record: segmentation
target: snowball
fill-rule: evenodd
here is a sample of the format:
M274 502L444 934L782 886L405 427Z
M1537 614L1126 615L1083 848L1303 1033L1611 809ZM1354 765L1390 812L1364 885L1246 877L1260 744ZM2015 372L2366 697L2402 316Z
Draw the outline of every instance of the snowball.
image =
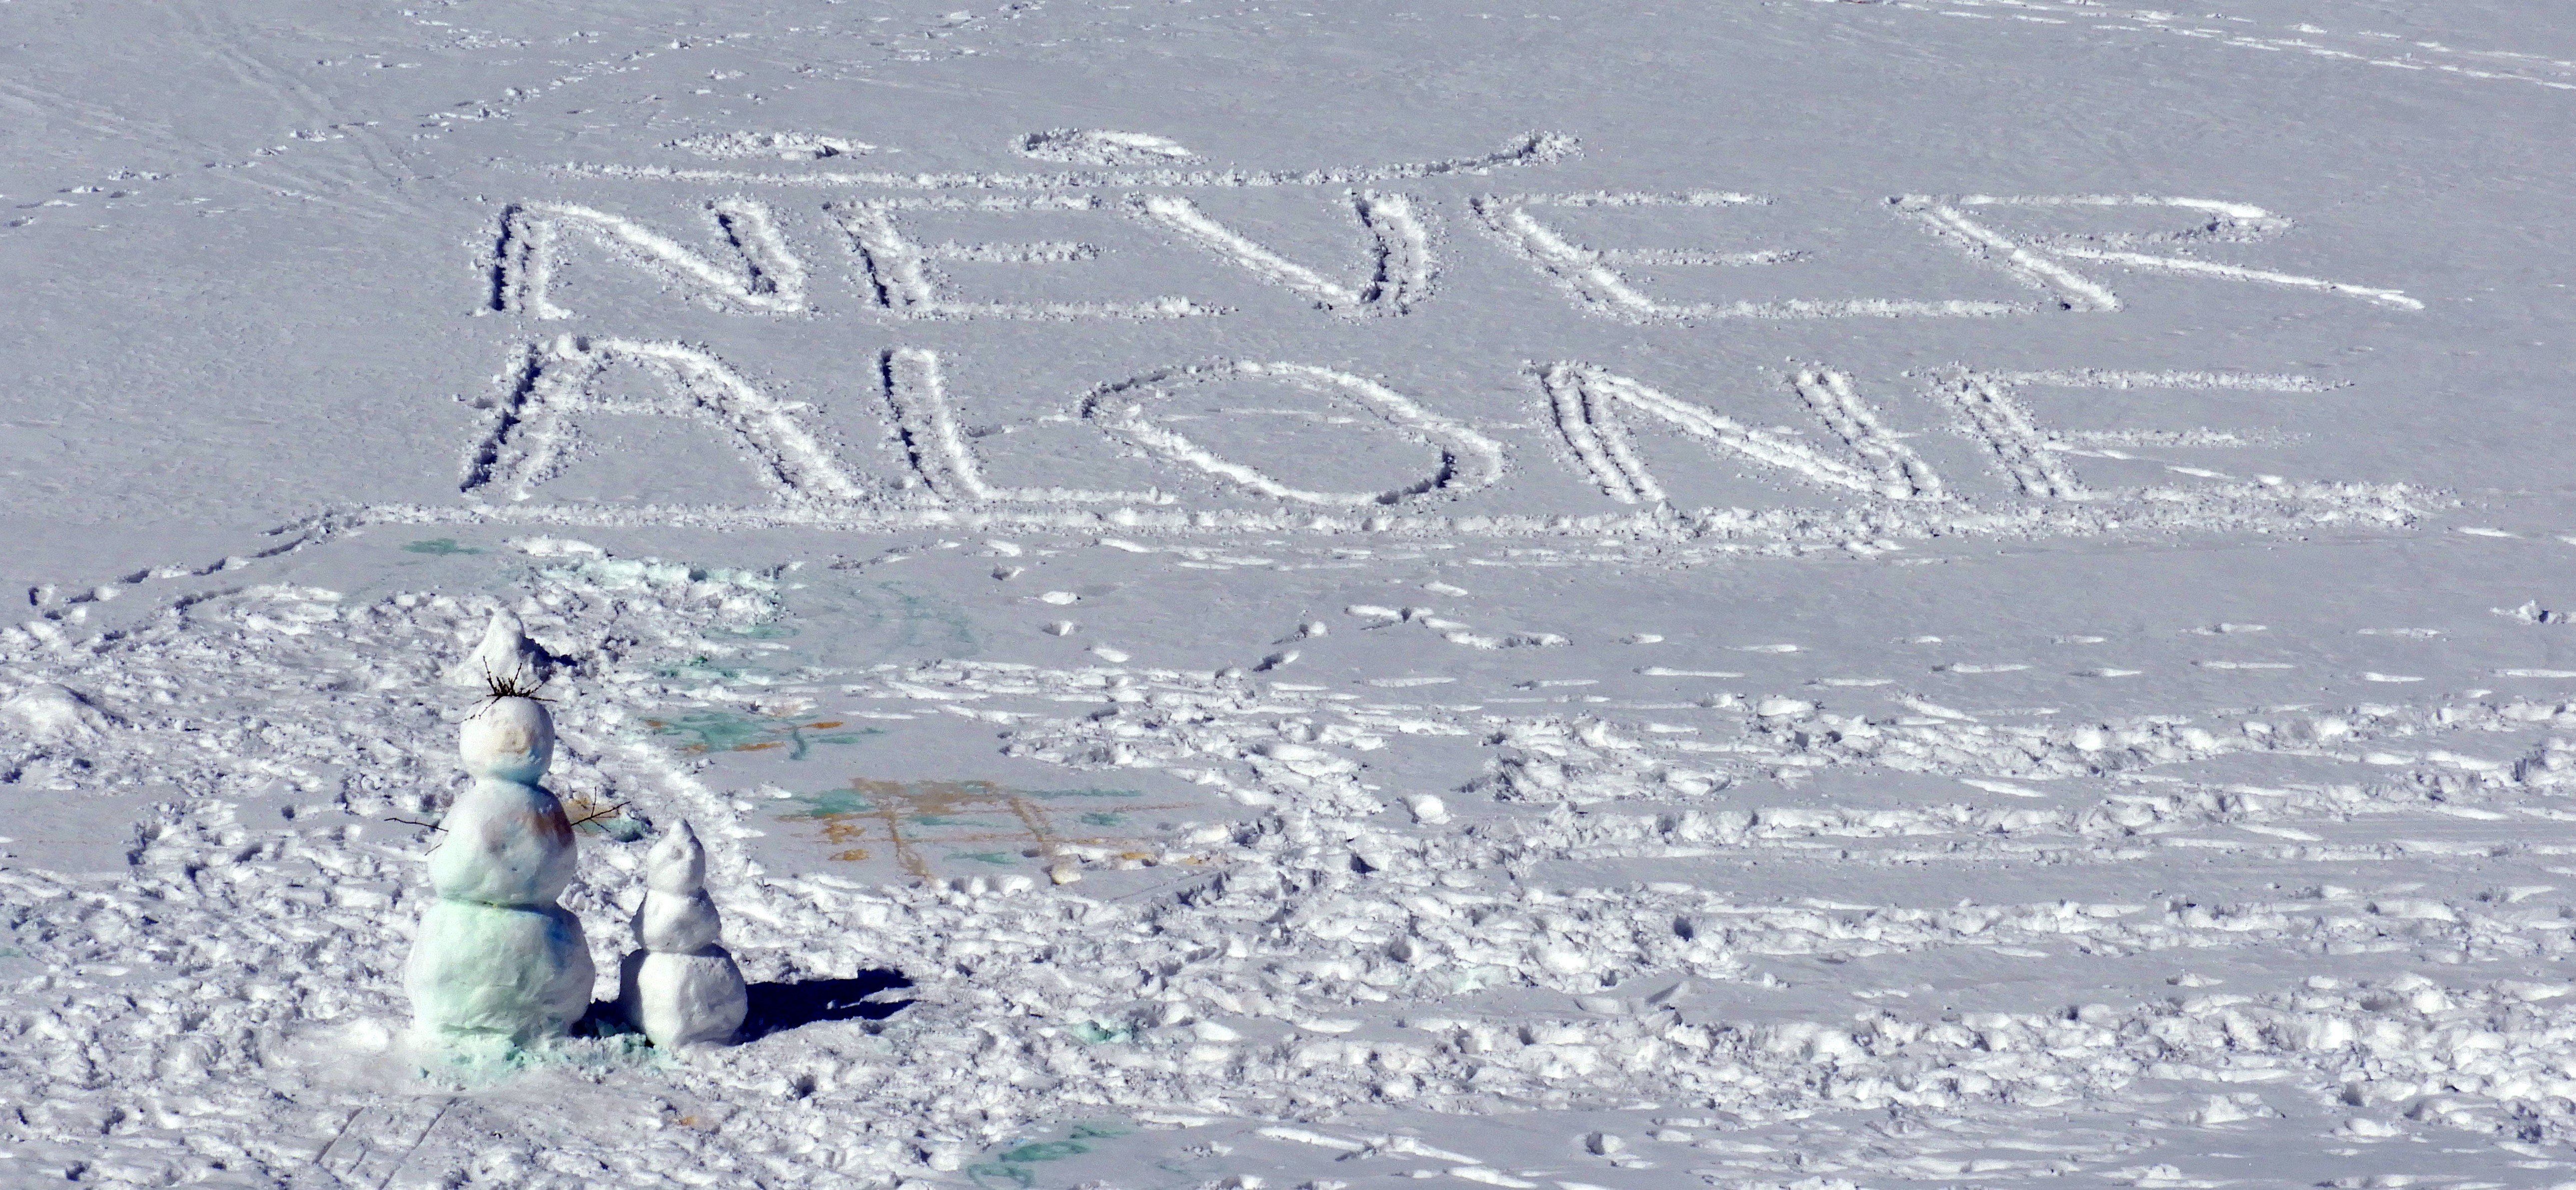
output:
M579 920L561 906L507 906L441 899L427 910L405 971L405 983L413 1005L416 1035L432 1042L484 1033L522 1043L539 1037L561 1035L588 1010L595 972Z
M506 680L523 683L534 683L543 679L547 668L545 655L526 639L522 621L510 611L501 609L494 612L476 649L462 662L448 672L450 684L471 687L488 687L493 681Z
M646 861L648 888L655 892L685 894L699 893L704 887L705 864L703 848L689 823L684 820L675 825L648 853Z
M630 1020L650 1038L655 1046L665 1049L730 1042L748 1014L747 988L732 958L720 948L712 948L709 954L638 952L628 955L623 967L621 1004Z
M657 952L690 953L717 945L720 940L721 919L712 900L703 890L689 895L666 894L649 896L637 916L637 933L646 949Z
M441 822L443 837L428 859L431 884L441 898L497 905L539 905L553 902L574 877L576 861L572 828L554 795L533 785L486 779L474 782L458 797Z

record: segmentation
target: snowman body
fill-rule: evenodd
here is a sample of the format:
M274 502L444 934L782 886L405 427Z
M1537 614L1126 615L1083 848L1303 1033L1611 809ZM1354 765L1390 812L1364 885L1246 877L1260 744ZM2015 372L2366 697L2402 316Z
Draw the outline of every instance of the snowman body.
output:
M647 857L647 895L635 919L641 950L630 954L622 964L620 1004L628 1019L662 1049L731 1042L748 1014L747 988L730 954L721 945L721 920L704 886L704 851L685 820L658 842Z
M556 798L537 783L551 759L553 729L543 705L524 697L494 698L464 723L459 752L474 781L457 799L441 823L442 838L427 862L437 900L426 913L404 974L414 1011L416 1037L434 1043L495 1037L517 1044L564 1035L587 1011L595 973L582 927L557 901L575 872L573 830Z

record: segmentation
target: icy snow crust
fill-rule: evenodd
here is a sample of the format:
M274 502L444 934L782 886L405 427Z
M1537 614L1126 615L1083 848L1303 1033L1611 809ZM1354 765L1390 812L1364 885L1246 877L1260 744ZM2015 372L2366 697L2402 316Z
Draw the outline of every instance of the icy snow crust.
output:
M27 596L0 649L0 1185L1348 1188L1396 1177L1527 1189L2576 1184L2576 670L2561 604L2576 516L2564 492L2576 27L2544 8L2242 0L2191 13L2048 0L1484 8L1213 3L325 6L262 0L221 13L16 0L0 61L0 274L12 428L0 437L0 576ZM406 955L518 953L537 977L443 997L487 1036L465 1056L411 1039ZM545 677L550 717L478 704L499 676ZM495 822L533 846L465 863L453 840Z

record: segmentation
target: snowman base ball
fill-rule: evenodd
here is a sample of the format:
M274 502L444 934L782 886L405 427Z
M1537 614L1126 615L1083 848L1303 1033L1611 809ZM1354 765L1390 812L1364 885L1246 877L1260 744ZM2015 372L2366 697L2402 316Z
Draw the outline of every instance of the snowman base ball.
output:
M713 947L709 952L684 954L637 951L626 956L621 969L621 1010L660 1049L730 1044L748 1015L747 987L730 955Z
M440 1041L492 1035L522 1044L544 1036L561 1036L588 1011L595 970L578 918L559 906L506 906L463 901L437 901L427 911L404 976L414 1009L416 1033L424 1040Z

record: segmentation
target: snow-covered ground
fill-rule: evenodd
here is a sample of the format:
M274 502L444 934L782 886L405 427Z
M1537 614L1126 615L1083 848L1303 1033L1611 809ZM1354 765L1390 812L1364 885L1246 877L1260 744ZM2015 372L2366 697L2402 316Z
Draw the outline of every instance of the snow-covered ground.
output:
M2576 19L2550 5L2223 0L2182 12L2073 0L1322 4L1297 0L599 2L0 4L0 581L0 894L0 1183L283 1186L1371 1187L1406 1178L1513 1188L2576 1185L2576 510L2565 461L2576 438ZM612 1001L654 843L690 822L753 1006L745 1044L676 1054L593 1035L471 1069L408 1049L402 979L474 689L457 681L496 611L515 613L554 669L555 792L582 818L572 909Z

